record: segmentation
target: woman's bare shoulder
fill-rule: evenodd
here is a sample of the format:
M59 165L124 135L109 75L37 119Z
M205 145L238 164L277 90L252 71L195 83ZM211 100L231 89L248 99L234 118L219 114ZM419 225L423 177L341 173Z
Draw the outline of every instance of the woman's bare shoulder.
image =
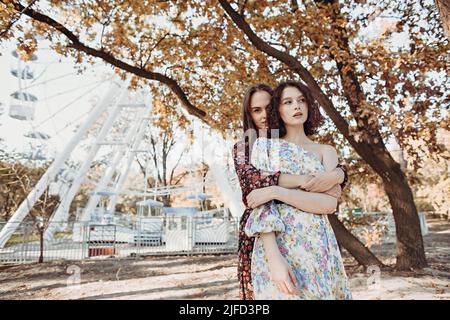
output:
M306 144L303 146L307 146L315 149L319 151L332 151L336 149L331 145L325 144L321 144L313 141L311 142Z
M336 149L332 145L324 144L318 144L317 142L317 147L321 154L324 155L337 155L337 153Z
M329 151L336 151L335 147L331 145L327 144L321 144L317 143L318 147L322 149L322 150Z

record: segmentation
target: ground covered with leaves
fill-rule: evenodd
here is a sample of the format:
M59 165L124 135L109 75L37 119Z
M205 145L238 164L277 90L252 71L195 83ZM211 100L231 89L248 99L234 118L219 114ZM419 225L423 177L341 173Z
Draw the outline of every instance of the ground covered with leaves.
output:
M236 274L237 259L235 254L188 256L167 256L114 260L103 260L48 262L41 264L31 264L0 267L0 299L224 299L229 300L238 299L238 286ZM390 271L383 270L378 274L369 274L344 251L344 260L352 291L355 299L450 299L450 222L439 219L428 219L429 233L424 239L429 267L422 270L408 272ZM395 244L385 244L371 248L387 265L393 265L395 261Z

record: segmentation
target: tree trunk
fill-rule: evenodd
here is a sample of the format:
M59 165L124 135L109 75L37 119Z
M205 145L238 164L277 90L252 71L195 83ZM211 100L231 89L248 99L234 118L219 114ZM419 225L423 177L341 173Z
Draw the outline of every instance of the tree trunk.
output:
M399 165L392 157L383 144L370 145L371 152L364 151L361 155L382 179L384 189L388 197L392 210L395 222L396 231L397 257L396 268L399 270L410 270L413 268L422 268L427 266L426 259L418 214L414 201L413 194L405 176Z
M412 268L421 268L427 266L419 220L411 189L398 163L394 160L384 144L377 124L370 123L369 116L362 113L361 106L367 98L357 76L356 66L352 59L336 58L331 54L337 65L344 90L344 94L351 110L357 121L361 121L363 130L359 131L364 134L368 134L369 138L363 139L362 143L354 144L357 152L375 171L383 179L383 185L389 199L393 213L397 232L397 257L396 268L400 270L408 270ZM349 46L348 32L345 27L335 22L343 16L336 6L331 15L331 19L335 23L336 37L340 50L352 56ZM322 1L322 2L335 5L338 0ZM369 144L364 146L360 144Z
M377 265L381 267L384 267L383 263L358 239L350 232L338 218L336 214L331 214L333 215L328 215L328 219L332 227L339 245L343 247L356 259L358 263L367 267L373 265Z
M165 196L161 196L161 202L163 202L164 206L167 207L171 207L171 199L170 195L163 195Z
M391 205L395 222L397 245L397 253L396 268L399 270L410 270L414 268L422 268L427 266L426 259L418 214L413 198L412 190L408 184L402 171L399 167L390 171L384 179L384 188Z
M39 258L38 263L43 263L44 261L44 230L46 229L41 229L43 230L39 230L40 240L40 254Z

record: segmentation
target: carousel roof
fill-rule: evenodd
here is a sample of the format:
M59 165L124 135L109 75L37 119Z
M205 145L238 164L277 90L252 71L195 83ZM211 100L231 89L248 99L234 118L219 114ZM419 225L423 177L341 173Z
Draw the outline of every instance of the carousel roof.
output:
M203 193L199 193L197 194L192 194L187 196L186 199L198 199L203 200L207 199L212 198L212 195L210 194Z
M171 215L184 214L193 215L197 213L198 212L197 208L189 207L163 207L162 209L165 214Z

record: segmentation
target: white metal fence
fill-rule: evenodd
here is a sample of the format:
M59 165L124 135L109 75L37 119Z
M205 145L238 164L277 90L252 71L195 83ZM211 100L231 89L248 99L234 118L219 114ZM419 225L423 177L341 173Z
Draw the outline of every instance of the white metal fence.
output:
M113 257L120 258L153 255L216 253L236 252L238 240L238 220L231 218L218 218L174 216L172 217L146 217L132 223L98 223L74 221L61 228L61 224L57 222L56 233L50 238L41 236L37 227L31 222L22 222L3 248L0 248L0 264L38 262L41 255L44 261L67 260L99 259ZM0 229L4 227L5 223L0 223Z

